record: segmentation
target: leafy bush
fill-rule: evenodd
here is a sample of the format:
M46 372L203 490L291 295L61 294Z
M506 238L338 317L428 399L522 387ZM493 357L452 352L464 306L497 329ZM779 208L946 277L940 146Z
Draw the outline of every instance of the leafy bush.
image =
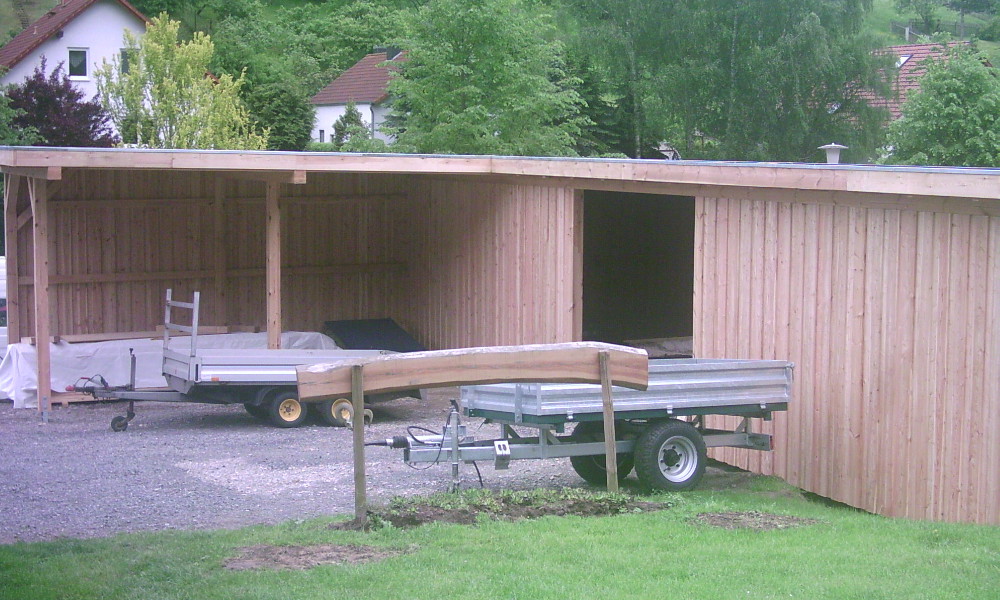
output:
M996 42L1000 41L1000 16L995 16L992 20L983 27L978 33L978 37L983 40Z
M85 102L82 92L73 86L60 62L49 76L45 74L47 61L43 58L40 65L22 83L13 85L6 92L11 108L19 112L11 121L13 126L24 131L36 131L38 139L33 142L38 145L68 147L112 147L120 141L110 124L110 117L96 98Z

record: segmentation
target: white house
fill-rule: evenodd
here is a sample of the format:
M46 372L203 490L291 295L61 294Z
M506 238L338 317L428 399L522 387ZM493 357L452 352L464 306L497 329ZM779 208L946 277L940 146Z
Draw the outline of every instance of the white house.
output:
M393 64L405 59L405 55L397 49L380 50L366 56L315 95L310 101L316 106L316 117L312 133L312 140L316 142L330 142L333 137L333 124L345 114L348 103L354 103L366 124L371 129L373 137L388 142L394 141L379 130L390 109L384 104L388 97L387 89Z
M121 55L124 31L128 30L138 37L145 33L147 18L125 0L61 0L59 4L33 23L0 49L0 65L8 70L0 79L0 84L18 83L29 77L45 56L48 73L61 62L75 86L83 92L87 101L97 94L94 71L105 61Z

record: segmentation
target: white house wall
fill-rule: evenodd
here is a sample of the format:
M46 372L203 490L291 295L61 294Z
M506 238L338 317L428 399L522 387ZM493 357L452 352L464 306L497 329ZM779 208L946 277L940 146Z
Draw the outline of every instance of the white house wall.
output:
M19 83L31 75L44 56L47 62L46 69L48 74L61 62L68 71L69 49L88 49L88 72L86 78L72 78L74 85L84 93L85 99L90 100L97 94L95 71L102 63L120 55L120 51L124 46L124 31L128 28L135 36L141 36L145 31L145 24L117 2L110 0L103 0L96 3L67 24L61 37L52 36L22 60L0 79L3 84Z
M337 105L321 105L316 107L316 117L311 136L312 142L332 142L334 128L333 124L346 113L346 105L339 104ZM375 128L374 137L390 143L392 138L382 133L379 129L389 112L387 107L380 105L373 105L366 103L357 103L356 106L366 126L371 130L372 123L374 118ZM324 133L320 140L320 131Z

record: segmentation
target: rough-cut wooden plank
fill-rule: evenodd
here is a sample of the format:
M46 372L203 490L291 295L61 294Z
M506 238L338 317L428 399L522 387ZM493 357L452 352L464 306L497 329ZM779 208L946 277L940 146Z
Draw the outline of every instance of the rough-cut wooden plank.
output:
M4 175L4 198L6 272L1 275L7 279L7 296L8 334L11 339L17 339L21 334L20 293L18 278L21 267L18 252L18 243L19 229L17 225L18 203L23 181L23 177ZM30 207L26 212L30 212Z
M351 392L351 366L364 364L365 393L373 393L421 388L445 387L466 384L509 382L560 382L601 383L598 355L602 350L609 353L608 365L613 384L638 389L645 389L648 384L648 361L646 352L632 348L594 342L470 348L389 355L365 360L351 360L328 364L306 365L297 368L299 395L303 401L314 401L345 396Z
M3 172L11 175L51 181L57 181L62 179L62 166L34 167L36 168L28 167L21 168L17 167L9 167L3 166Z
M29 179L29 192L33 215L34 270L35 284L34 288L35 328L36 339L49 340L50 330L49 266L50 244L47 180L42 179ZM47 383L51 381L50 348L48 344L40 344L37 350L38 411L45 417L50 409L51 386Z
M114 332L87 334L62 334L50 337L51 342L63 341L69 343L85 343L132 339L155 338L163 338L163 327L159 326L156 330L125 332ZM209 326L203 325L198 327L198 334L203 335L213 335L231 333L230 328L225 326ZM35 344L37 339L33 336L20 338L21 343Z
M280 348L282 325L282 284L281 277L282 247L281 211L279 203L279 183L267 182L266 220L266 292L268 348L276 349Z

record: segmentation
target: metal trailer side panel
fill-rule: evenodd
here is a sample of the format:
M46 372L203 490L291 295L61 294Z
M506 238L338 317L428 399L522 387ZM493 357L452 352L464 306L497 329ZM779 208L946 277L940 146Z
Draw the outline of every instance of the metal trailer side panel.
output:
M281 385L288 384L293 386L296 382L296 366L323 363L360 358L371 358L387 354L384 350L325 350L279 349L206 349L198 351L192 359L191 382L197 384Z
M784 361L701 359L661 359L650 361L650 377L648 390L640 391L617 387L613 388L613 402L615 412L667 411L693 409L703 409L708 412L715 407L764 407L789 403L791 396L792 364ZM600 386L584 384L493 384L462 387L462 405L471 413L504 413L512 415L515 422L525 415L537 417L565 417L571 421L574 415L601 413L603 409Z

